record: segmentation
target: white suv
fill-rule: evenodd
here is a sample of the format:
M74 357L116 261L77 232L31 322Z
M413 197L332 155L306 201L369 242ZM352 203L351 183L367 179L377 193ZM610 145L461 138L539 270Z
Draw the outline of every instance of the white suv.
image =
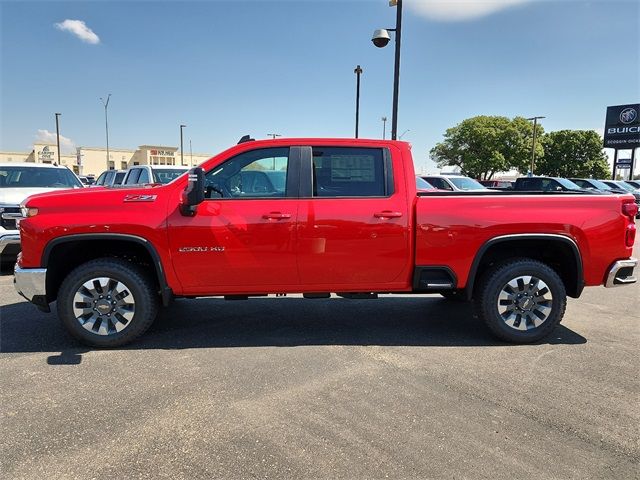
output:
M20 250L20 240L18 224L22 216L20 206L29 195L67 188L83 188L83 185L77 176L67 167L47 164L7 162L8 163L0 163L0 262L15 262L17 255Z

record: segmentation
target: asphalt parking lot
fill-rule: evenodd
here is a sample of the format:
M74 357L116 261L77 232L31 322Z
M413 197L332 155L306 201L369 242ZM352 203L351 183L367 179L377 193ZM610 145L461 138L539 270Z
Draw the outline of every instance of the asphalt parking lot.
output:
M130 347L105 351L84 349L64 334L55 314L43 314L22 300L13 290L11 274L0 275L0 395L1 405L0 468L3 478L441 478L613 478L638 478L640 465L640 285L617 289L588 288L580 300L570 300L565 320L548 341L524 347L497 343L472 315L470 307L434 297L388 296L378 300L308 300L293 298L226 302L218 299L180 300L161 315L148 334Z

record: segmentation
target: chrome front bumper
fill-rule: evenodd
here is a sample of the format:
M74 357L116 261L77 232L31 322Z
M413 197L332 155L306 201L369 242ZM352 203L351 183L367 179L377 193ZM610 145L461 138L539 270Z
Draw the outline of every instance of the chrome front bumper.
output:
M37 306L42 310L46 311L50 311L48 303L46 299L46 278L47 268L30 268L22 269L16 265L14 272L14 285L17 292L27 300Z
M636 282L638 280L634 275L634 270L637 266L638 260L634 258L629 258L631 259L617 261L613 264L608 273L606 278L605 287L617 287L631 284Z
M14 234L12 233L0 237L0 255L2 255L7 247L11 245L20 245L20 237L19 233Z

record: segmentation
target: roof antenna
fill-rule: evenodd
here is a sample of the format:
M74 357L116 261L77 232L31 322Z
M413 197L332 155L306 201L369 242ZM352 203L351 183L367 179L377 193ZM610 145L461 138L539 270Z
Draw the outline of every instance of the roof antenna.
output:
M251 141L255 141L255 139L250 137L250 135L245 135L238 141L238 145L239 144Z

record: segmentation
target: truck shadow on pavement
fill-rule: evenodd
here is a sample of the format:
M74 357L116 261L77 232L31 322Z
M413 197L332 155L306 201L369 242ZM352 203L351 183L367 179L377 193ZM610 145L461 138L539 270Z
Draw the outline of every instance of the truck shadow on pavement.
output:
M254 347L274 346L283 347L318 345L342 345L417 346L434 347L513 346L493 338L481 321L473 316L471 305L449 301L436 297L402 297L386 296L376 300L321 299L284 298L253 299L246 301L225 301L220 299L178 300L169 307L161 310L156 321L147 333L133 343L119 349L125 350ZM40 312L26 302L3 306L0 313L0 352L63 352L49 358L49 364L76 364L81 362L81 354L90 350L68 336L54 313L48 314ZM583 344L587 341L583 336L561 325L541 344Z

